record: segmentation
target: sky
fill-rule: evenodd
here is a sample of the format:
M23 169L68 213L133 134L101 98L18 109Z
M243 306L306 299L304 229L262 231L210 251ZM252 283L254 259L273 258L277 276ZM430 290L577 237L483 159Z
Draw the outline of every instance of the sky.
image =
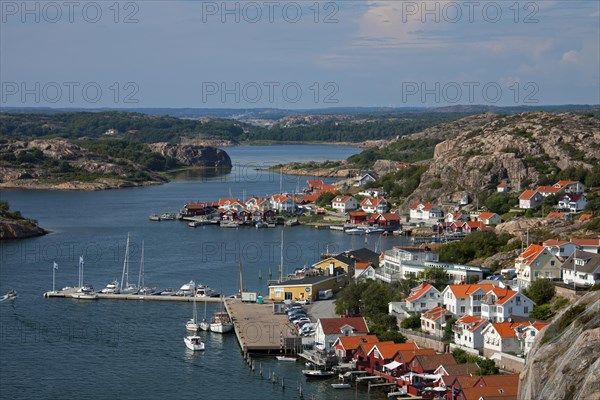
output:
M368 107L428 107L483 104L501 106L600 103L600 1L378 1L356 0L332 1L61 1L1 1L0 6L0 107L47 107L124 108L147 107L243 108L269 107L293 109L357 106Z

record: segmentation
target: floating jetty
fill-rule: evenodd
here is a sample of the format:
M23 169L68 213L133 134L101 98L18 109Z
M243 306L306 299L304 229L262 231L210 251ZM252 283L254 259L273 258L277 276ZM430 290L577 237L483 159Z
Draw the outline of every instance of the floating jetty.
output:
M194 301L194 297L190 296L163 295L157 294L146 295L130 294L109 294L97 293L97 299L120 300L167 301L190 302ZM70 288L57 291L51 291L44 293L44 298L71 298L71 295L77 292L77 288ZM221 297L196 297L196 301L204 302L219 303L223 301Z

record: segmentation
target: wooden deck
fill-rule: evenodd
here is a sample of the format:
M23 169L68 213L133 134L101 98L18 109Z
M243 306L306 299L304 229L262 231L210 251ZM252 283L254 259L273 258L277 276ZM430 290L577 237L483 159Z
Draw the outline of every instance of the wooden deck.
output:
M284 353L295 353L296 349L295 342L296 338L294 328L288 321L286 314L273 314L273 302L266 302L265 304L249 303L245 303L238 299L225 299L225 305L226 309L234 325L234 330L240 346L243 352L252 353L263 353L277 355Z

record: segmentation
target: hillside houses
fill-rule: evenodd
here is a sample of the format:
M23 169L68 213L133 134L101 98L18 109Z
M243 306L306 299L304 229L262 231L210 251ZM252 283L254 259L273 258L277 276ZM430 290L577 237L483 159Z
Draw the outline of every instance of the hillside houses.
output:
M431 203L412 203L410 207L409 215L411 220L432 220L436 221L444 217L444 214L440 207Z
M383 198L365 198L360 204L362 210L367 213L372 214L382 214L387 212L390 208L389 203Z
M573 284L581 286L592 286L600 283L600 254L597 254L584 251L574 251L561 266L562 276L564 283L569 284Z
M337 196L331 201L331 206L335 211L340 212L346 212L358 209L358 203L356 199L352 196Z
M316 347L323 350L328 350L332 348L337 339L343 336L361 336L369 334L366 322L363 317L352 317L350 318L322 318L317 321L315 336Z
M528 189L521 193L519 197L519 208L526 209L530 209L535 208L540 205L543 199L549 196L556 196L558 200L555 207L559 209L574 213L584 210L587 203L587 199L584 193L586 188L581 182L564 180L551 185L540 186L535 189Z
M517 283L519 288L528 288L535 280L542 279L557 280L561 278L561 272L560 267L562 263L551 251L542 245L532 244L524 252L519 255L515 261L515 268L517 275Z

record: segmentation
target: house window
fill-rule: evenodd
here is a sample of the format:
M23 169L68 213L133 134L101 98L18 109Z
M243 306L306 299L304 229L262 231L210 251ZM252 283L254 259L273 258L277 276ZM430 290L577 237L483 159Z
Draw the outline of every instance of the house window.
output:
M546 278L551 279L552 277L552 273L550 272L546 272Z
M465 306L461 306L460 309L460 311L463 315L465 312Z
M480 313L481 311L481 306L477 306L473 307L473 313Z
M528 306L525 306L524 309L524 313L528 313L529 311L528 310Z
M426 307L426 303L422 302L423 303L420 303L421 308L425 308Z
M575 259L575 265L582 266L584 265L584 260L582 259Z

